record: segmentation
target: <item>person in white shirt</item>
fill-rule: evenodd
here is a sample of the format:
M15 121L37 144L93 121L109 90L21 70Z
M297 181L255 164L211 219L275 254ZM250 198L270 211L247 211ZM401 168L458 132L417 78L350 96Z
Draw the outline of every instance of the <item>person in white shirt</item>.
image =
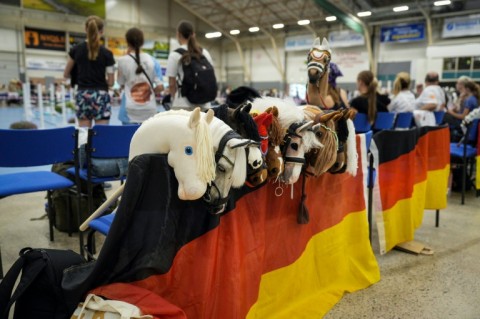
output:
M410 90L410 84L411 82L409 74L405 72L401 72L397 74L397 75L393 85L393 91L394 97L391 102L388 106L388 111L398 113L403 112L412 112L415 108L415 98L414 94Z
M176 51L171 51L167 63L166 75L169 80L169 91L173 100L172 105L172 109L180 109L193 110L196 106L200 106L204 110L210 108L210 103L206 103L201 105L192 105L185 96L181 96L180 88L184 75L182 66L180 62L182 55ZM202 55L206 58L211 65L214 65L210 53L205 49L200 47L196 40L196 37L193 25L187 21L181 21L177 28L176 36L181 48L185 49L191 57L198 57Z
M415 101L416 109L420 110L433 111L445 111L446 101L445 94L443 90L439 85L439 76L437 72L430 72L426 75L425 82L425 87L421 94Z
M126 34L126 40L128 45L127 54L118 60L118 83L124 88L125 104L128 122L122 120L123 124L132 123L141 123L157 113L157 108L155 96L163 90L163 86L155 71L155 65L152 56L140 51L144 43L144 36L142 31L137 28L130 28Z

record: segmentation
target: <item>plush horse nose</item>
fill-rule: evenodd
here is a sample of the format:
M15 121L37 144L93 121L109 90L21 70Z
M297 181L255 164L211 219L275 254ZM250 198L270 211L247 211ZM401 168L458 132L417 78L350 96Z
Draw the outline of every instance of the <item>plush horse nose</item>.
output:
M273 168L269 171L273 174L277 174L279 170L278 169L276 166L275 168Z

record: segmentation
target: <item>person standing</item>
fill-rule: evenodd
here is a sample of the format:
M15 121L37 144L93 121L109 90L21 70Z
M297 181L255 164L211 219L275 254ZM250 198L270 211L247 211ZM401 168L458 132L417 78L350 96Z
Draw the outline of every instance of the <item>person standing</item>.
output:
M70 78L73 68L76 67L76 78L78 86L76 97L77 113L76 112L80 127L91 127L93 123L98 124L108 124L111 116L111 100L108 90L114 83L114 66L115 62L112 52L101 45L100 40L104 30L104 25L103 20L96 16L89 16L85 22L85 26L87 37L86 41L71 48L69 52L69 57L64 72L64 78Z
M394 98L388 106L388 111L398 113L403 112L413 112L415 105L415 98L414 94L410 90L410 84L411 82L409 74L405 72L401 72L397 74L397 75L393 85L393 90Z
M163 90L163 86L155 70L155 62L153 57L146 53L140 52L144 42L144 36L142 31L137 28L132 28L127 31L125 35L128 47L127 54L119 59L118 64L118 69L117 80L124 90L122 97L122 103L120 108L119 117L123 124L134 124L141 123L157 113L157 108L155 96Z
M417 110L434 111L445 111L446 101L445 93L439 85L439 76L437 72L428 72L425 78L425 87L418 98L415 101L415 105Z
M199 60L202 56L206 58L209 63L213 66L213 62L209 52L205 49L200 47L197 41L193 25L187 21L181 21L177 28L176 36L181 49L185 50L184 55L176 51L170 52L168 60L166 74L169 80L169 89L172 101L172 109L183 109L192 110L199 105L204 110L211 107L210 102L202 104L197 104L193 105L185 96L182 96L181 89L182 83L184 80L184 73L182 63L188 64L193 58Z
M360 95L354 98L350 102L350 107L354 108L360 113L367 114L369 123L372 124L375 122L377 112L388 112L387 106L390 102L390 100L387 96L379 94L377 91L378 82L373 73L368 70L366 70L359 73L357 77L357 88L360 94Z

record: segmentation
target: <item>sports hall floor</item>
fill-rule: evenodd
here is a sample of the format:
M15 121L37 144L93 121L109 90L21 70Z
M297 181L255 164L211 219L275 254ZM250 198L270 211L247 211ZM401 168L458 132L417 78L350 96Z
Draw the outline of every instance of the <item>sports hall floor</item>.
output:
M427 318L439 318L480 319L480 197L475 198L473 191L466 196L466 205L460 205L460 194L452 193L449 198L448 208L441 211L440 228L435 228L435 211L425 211L423 224L416 232L416 240L434 248L434 256L414 255L394 250L382 256L377 253L376 232L374 232L373 246L381 271L381 281L368 288L354 293L347 293L342 299L325 317L331 319L342 318ZM45 192L41 192L8 197L0 200L0 245L2 253L4 271L8 270L17 257L18 251L24 247L33 247L71 249L78 251L78 239L75 234L71 237L64 233L55 230L55 242L48 242L48 219L30 220L44 215ZM6 128L12 121L21 120L22 109L0 107L0 128ZM115 109L111 124L118 124ZM103 240L98 236L97 245L101 245ZM113 190L119 185L113 183Z

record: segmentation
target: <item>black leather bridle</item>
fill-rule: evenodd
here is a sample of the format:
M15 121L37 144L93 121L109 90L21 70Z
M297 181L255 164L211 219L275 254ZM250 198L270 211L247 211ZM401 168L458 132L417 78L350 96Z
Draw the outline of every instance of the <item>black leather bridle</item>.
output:
M297 137L301 139L303 138L302 136L297 134L296 131L297 129L306 123L307 122L298 122L296 123L292 123L287 130L287 131L284 137L283 142L281 146L282 156L285 164L289 162L292 163L305 164L305 158L303 157L294 157L286 156L287 151L290 146L292 139L292 137Z

